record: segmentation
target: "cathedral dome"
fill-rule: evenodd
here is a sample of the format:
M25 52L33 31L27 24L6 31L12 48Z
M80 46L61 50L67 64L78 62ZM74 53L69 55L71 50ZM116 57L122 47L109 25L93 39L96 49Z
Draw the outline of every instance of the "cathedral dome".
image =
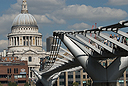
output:
M36 20L31 14L27 13L20 13L20 14L16 16L14 20L12 25L15 26L29 25L32 26L37 26L37 24Z
M36 20L32 15L28 13L27 4L26 0L23 0L21 13L15 17L15 18L13 22L12 26L26 26L24 25L29 26L37 26L37 24Z

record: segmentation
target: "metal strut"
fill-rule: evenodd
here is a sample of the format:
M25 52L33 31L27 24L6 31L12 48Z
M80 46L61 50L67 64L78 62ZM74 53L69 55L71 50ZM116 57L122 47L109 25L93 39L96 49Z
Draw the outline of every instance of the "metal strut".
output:
M59 50L61 45L61 41L57 36L53 36L53 39L50 52L49 58L46 58L46 62L44 66L44 69L43 68L42 72L45 71L44 72L48 70L52 67L55 62L55 61L58 56Z

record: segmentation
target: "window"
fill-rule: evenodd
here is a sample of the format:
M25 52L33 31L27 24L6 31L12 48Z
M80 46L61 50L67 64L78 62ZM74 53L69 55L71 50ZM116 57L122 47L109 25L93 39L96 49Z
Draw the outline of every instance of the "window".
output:
M26 40L26 45L28 46L29 45L29 41L27 40L29 39L27 35Z
M7 84L9 82L5 81L0 81L2 84Z
M18 73L18 68L14 68L14 73Z
M10 72L8 67L7 72L8 74Z
M84 74L83 76L84 80L86 77Z
M68 78L73 78L73 75L68 75Z
M32 72L30 72L30 77L32 77Z
M23 37L23 44L25 47L25 37Z
M0 78L7 78L7 75L0 75Z
M11 72L11 67L10 69L10 74Z
M19 37L17 37L17 42L19 46Z
M64 85L65 83L60 81L60 85Z
M14 37L15 39L15 46L17 44L16 37Z
M37 45L37 41L38 41L36 36L36 47Z
M7 71L7 73L11 73L11 68L8 68Z
M32 45L32 37L30 37L30 39L29 42L30 40L30 45ZM29 29L30 29L30 28L29 27Z
M74 81L68 81L68 86L72 86L73 82Z
M24 74L22 75L18 75L18 78L26 78L26 75Z
M76 78L80 78L80 75L76 75Z
M88 78L91 76L87 75L87 79Z
M64 79L64 75L60 75L59 79L60 77L60 79Z
M14 78L17 79L18 79L18 75L14 75Z
M26 81L18 81L18 83L26 83Z
M24 5L24 8L26 8L26 5Z
M79 81L75 81L80 84L82 83Z
M26 75L22 75L22 78L26 78Z
M8 59L11 60L11 58Z
M8 75L7 78L10 79L11 79L11 75Z
M32 57L29 57L29 62L32 62Z
M22 75L18 75L18 78L22 78Z
M7 58L5 58L5 61L7 61Z

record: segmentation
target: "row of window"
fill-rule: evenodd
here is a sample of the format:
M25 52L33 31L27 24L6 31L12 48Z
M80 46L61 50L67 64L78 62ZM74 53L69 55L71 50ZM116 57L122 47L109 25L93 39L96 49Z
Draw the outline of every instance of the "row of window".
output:
M11 75L0 75L0 78L6 78L11 79Z
M60 77L60 79L64 79L64 75L60 75L59 79ZM73 78L73 75L68 75L68 78ZM80 75L75 75L75 78L80 78ZM86 75L83 75L83 78L86 78ZM87 78L89 78L89 75L87 75Z
M38 28L14 28L13 27L12 32L16 32L24 30L37 31L38 31Z
M68 81L68 86L72 86L73 85L73 81ZM61 81L60 80L60 85L64 85L66 83ZM79 81L75 81L79 84L81 84L81 82Z
M14 60L16 58L9 58L9 60ZM7 58L3 59L6 61L7 61Z
M3 84L7 84L11 81L0 81L2 85ZM26 83L26 81L24 80L20 81L15 82L17 83Z
M8 68L7 71L7 73L12 73L11 70L11 68ZM14 73L18 73L18 68L14 68Z
M25 73L24 75L14 75L15 80L16 79L21 78L26 78L26 77Z
M26 78L26 74L21 74L23 75L14 75L15 80L16 79L21 78ZM0 75L0 78L6 78L11 79L11 75Z
M31 62L32 62L32 57L28 57L28 61ZM11 73L11 68L8 68L7 71L9 73ZM19 70L14 68L14 73L16 69L17 72ZM10 57L9 60L12 60ZM23 65L25 64L21 64L19 65ZM7 60L7 58L4 59ZM7 65L7 64L6 63L6 65Z
M64 75L62 75L58 78L63 79L64 79ZM68 78L73 78L73 75L68 75ZM75 78L80 78L80 75L75 75ZM83 78L86 78L86 75L83 75ZM87 75L87 78L89 78L89 75Z

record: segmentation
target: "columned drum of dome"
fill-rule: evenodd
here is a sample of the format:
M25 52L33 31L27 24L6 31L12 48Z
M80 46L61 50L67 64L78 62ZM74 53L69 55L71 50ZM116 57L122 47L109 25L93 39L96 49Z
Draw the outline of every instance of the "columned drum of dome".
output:
M8 34L8 46L9 52L19 51L28 50L30 49L38 51L42 51L42 34L38 32L38 26L36 20L32 15L28 13L27 4L26 0L23 0L21 12L20 14L16 16L13 22L11 30L11 33Z

